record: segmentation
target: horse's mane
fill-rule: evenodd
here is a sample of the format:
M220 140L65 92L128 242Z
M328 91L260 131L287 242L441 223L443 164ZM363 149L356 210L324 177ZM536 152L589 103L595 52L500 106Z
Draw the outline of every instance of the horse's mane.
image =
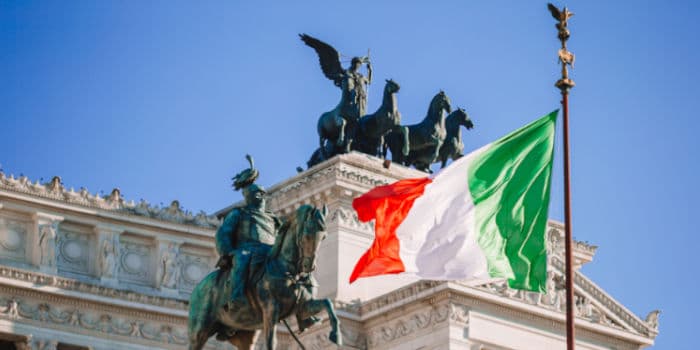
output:
M441 99L446 98L444 91L441 91L435 95L431 100L426 116L423 121L426 122L430 121L434 121L434 119L439 119L442 115L441 111L435 111L433 110L437 107L435 106Z
M293 214L288 216L283 224L283 228L280 233L276 237L275 242L268 256L269 258L273 259L278 257L280 253L285 240L287 234L296 234L300 224L307 218L308 211L315 209L313 206L307 205L301 205Z
M466 113L463 109L459 108L457 108L451 113L446 117L446 124L448 128L452 127L453 129L459 120L458 117L461 114L466 114Z

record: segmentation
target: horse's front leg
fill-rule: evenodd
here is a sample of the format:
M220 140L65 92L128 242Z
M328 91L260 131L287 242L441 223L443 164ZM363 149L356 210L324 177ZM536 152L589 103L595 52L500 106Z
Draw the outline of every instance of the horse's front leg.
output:
M339 321L335 311L331 300L326 298L327 299L313 299L306 302L299 308L299 313L297 316L298 319L306 319L316 314L325 309L328 315L331 327L331 331L328 339L340 346L342 345L342 334L339 327Z
M432 160L428 163L428 167L433 163L439 158L439 155L440 149L443 143L444 142L437 137L435 137L434 139L433 137L434 145L434 149L431 156Z
M336 142L336 147L340 148L341 147L345 144L346 140L346 129L347 123L345 119L341 117L337 116L336 123L336 127L339 129L338 138Z
M269 350L275 350L276 344L276 328L279 321L279 316L278 305L273 301L263 304L263 328L262 332L265 336L266 348Z
M382 151L384 148L385 141L385 137L382 133L382 135L380 135L379 142L375 150L376 156L383 159L382 155Z

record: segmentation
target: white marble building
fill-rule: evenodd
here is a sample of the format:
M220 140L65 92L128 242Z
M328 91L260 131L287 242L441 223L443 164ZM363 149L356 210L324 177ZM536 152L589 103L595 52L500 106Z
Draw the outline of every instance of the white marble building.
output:
M117 190L104 197L64 188L57 177L45 185L0 173L0 349L76 350L81 349L187 349L187 301L192 287L211 269L216 259L213 237L218 220L203 213L193 214L182 210L177 201L164 208L125 201ZM362 279L350 286L347 281L354 263L372 241L372 225L358 222L351 207L352 199L372 187L406 177L423 176L418 172L395 165L385 170L378 159L355 153L336 157L268 189L270 208L280 214L288 214L301 204L329 205L328 237L322 244L318 265L319 296L334 298L347 349L565 349L562 225L552 221L549 228L550 270L549 292L543 295L509 289L502 284L471 286L467 283L420 281L391 275ZM639 349L651 346L658 332L658 313L653 312L642 320L583 275L576 272L577 349ZM308 349L336 349L327 339L328 321L301 334L301 340ZM577 267L590 262L597 248L577 241L575 254ZM290 335L281 329L279 335L281 349L297 349ZM208 349L231 349L228 345L211 340Z

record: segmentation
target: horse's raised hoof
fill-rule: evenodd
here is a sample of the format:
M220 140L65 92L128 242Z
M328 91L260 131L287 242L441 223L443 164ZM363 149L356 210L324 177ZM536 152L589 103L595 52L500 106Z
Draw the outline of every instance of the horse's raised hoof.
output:
M342 334L338 332L332 330L329 336L329 340L334 343L338 345L338 346L342 346Z
M313 326L320 323L321 321L320 319L314 316L312 316L308 318L303 320L299 323L299 332L300 334L305 330L312 327Z

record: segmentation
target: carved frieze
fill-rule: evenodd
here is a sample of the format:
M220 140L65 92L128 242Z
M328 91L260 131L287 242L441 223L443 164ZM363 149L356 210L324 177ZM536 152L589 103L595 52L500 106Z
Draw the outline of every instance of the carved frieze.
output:
M433 306L418 311L406 316L395 319L387 323L379 325L368 330L367 332L368 346L375 347L390 343L408 335L429 329L443 323L448 322L452 314L452 307L447 303Z
M63 329L70 328L78 330L82 333L88 332L128 337L160 343L183 345L187 344L187 332L184 320L181 324L171 324L130 318L122 315L102 313L91 309L82 309L74 307L57 307L45 302L28 299L20 299L13 297L0 296L0 305L7 305L4 307L0 306L0 318L11 319L17 321L27 321L61 327Z

